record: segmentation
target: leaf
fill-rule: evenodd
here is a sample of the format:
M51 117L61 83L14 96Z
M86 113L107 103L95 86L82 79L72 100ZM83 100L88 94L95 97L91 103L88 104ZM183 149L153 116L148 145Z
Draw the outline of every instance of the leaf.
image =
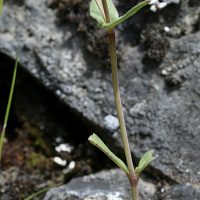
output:
M0 0L0 17L2 15L3 5L3 0Z
M107 29L112 29L116 26L122 23L142 9L142 8L150 3L150 0L145 0L142 2L133 7L123 15L119 17L118 11L112 1L113 0L107 0L109 12L110 17L111 21L110 23L106 23L104 9L103 10L102 0L92 0L91 4L90 5L90 16L97 20L98 23L102 28Z
M101 26L102 26L107 23L106 22L105 15L102 3L102 0L92 0L90 6L90 13L91 17L92 17L97 20L97 21L100 25ZM108 7L110 19L112 23L113 22L115 21L119 18L119 14L112 0L107 0Z
M130 174L128 169L124 162L113 153L104 143L96 134L94 134L90 136L88 140L95 146L105 153L119 168L127 174Z
M39 196L43 194L44 193L45 193L52 188L55 187L61 186L63 183L59 183L61 184L52 185L42 189L37 192L36 192L32 194L23 200L30 200L34 199L34 198Z
M142 2L133 7L123 15L121 16L116 20L110 23L107 23L102 26L107 29L112 29L116 26L122 23L134 15L144 7L150 3L150 0L146 0Z
M15 62L15 65L13 75L10 91L10 92L7 105L4 121L3 127L2 130L0 137L0 162L2 157L3 144L6 130L9 114L12 101L13 94L14 90L15 83L17 70L18 64L18 54Z
M138 167L136 167L135 171L138 175L139 174L153 161L156 157L153 157L154 151L155 150L150 150L144 154L140 160L139 163Z

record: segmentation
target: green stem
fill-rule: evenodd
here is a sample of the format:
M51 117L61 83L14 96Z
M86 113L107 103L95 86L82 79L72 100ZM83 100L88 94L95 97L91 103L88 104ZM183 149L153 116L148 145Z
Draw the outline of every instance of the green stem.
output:
M131 193L132 197L131 195L132 199L133 200L139 200L138 189L138 182L134 184L131 184L131 191L132 195Z
M3 0L0 0L0 17L2 15L3 5Z
M123 142L126 159L129 171L132 176L135 176L134 166L133 165L131 153L129 145L128 137L127 133L126 128L123 111L120 94L118 77L117 60L116 50L115 39L115 34L114 30L110 30L109 33L109 49L111 58L112 76L113 88L115 101L117 112L118 117L121 131L122 142Z
M5 134L7 126L8 119L10 111L11 104L14 90L15 83L17 70L18 62L18 54L15 62L15 65L13 75L11 86L9 97L8 101L5 115L4 122L2 130L0 137L0 162L2 158L3 144L5 136Z
M111 58L112 76L113 87L115 102L118 117L121 131L122 142L123 142L126 160L127 161L128 169L130 173L130 175L129 179L131 184L132 200L139 200L138 193L138 180L136 176L132 160L131 152L130 150L128 138L124 117L120 94L118 77L117 60L115 40L115 34L114 30L110 30L109 33L109 49Z
M130 179L132 195L132 200L138 200L138 180L136 176L131 154L126 127L124 117L123 109L121 101L118 77L117 59L116 48L115 33L114 29L110 29L112 30L108 30L109 44L109 49L111 60L112 75L112 79L114 95L115 103L117 111L117 114L120 126L122 142L123 142L126 160L130 174L129 181ZM110 18L109 11L107 3L107 0L102 0L102 2L107 23L110 23Z

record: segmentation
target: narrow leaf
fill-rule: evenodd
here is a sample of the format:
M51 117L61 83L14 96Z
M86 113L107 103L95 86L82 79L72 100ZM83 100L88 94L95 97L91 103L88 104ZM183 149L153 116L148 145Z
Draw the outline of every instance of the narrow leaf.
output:
M56 185L52 185L42 189L37 192L36 192L32 194L23 200L30 200L34 199L34 198L39 196L45 193L49 190L54 187L57 187L63 184L58 184Z
M102 0L92 0L90 6L90 13L91 17L92 17L97 20L98 23L102 26L106 23L104 9L103 10ZM112 0L107 0L107 1L109 12L111 22L112 22L116 21L119 17L118 11L117 10Z
M149 150L149 151L145 153L142 157L139 162L139 164L137 168L135 170L136 173L139 174L152 162L155 158L154 156L153 158L154 150Z
M119 17L113 18L112 19L110 23L105 23L105 20L102 19L103 23L99 22L97 18L100 13L99 13L95 17L94 11L89 13L93 13L92 14L91 16L97 20L100 24L102 28L108 29L112 29L116 26L122 23L128 19L129 18L136 14L136 13L142 9L142 8L150 3L150 0L147 0L143 1L132 8L127 12L123 15ZM92 0L94 1L96 0Z
M96 134L94 134L90 136L88 140L95 146L105 153L117 166L127 174L129 174L129 171L127 167L124 162L113 153L104 143Z
M5 115L4 122L1 135L0 138L0 162L2 157L3 144L6 130L7 126L8 119L11 105L14 89L14 88L16 77L18 62L18 54L15 62L15 65L13 75L11 86L9 97L8 101Z
M0 17L2 15L3 5L3 0L0 0Z
M116 26L122 23L132 16L134 15L144 7L150 3L150 0L146 0L138 4L132 8L123 15L118 18L117 20L113 21L110 23L103 24L103 27L107 29L112 29Z

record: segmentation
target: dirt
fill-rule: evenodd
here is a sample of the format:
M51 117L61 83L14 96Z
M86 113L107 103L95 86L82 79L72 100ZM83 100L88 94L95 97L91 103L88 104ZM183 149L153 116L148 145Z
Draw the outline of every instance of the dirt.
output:
M120 38L119 42L119 46L127 42L131 43L134 45L142 45L147 54L145 58L155 61L159 63L165 55L169 47L168 36L164 30L165 24L173 24L178 14L176 5L173 5L164 11L162 10L155 14L148 10L138 14L139 15L129 20L121 26L123 35L118 38ZM83 37L85 41L85 45L88 51L99 58L100 58L101 62L106 60L108 65L108 45L106 35L106 31L100 29L96 24L95 20L92 20L89 14L89 0L85 1L77 0L49 0L48 4L50 8L56 10L57 16L58 21L63 24L74 26L76 30L80 33L80 37ZM122 10L124 12L131 8L136 2L132 3L129 1L117 1L116 4L120 11ZM162 16L163 23L158 24L160 20L158 16ZM120 61L120 48L118 51L118 58ZM170 10L176 10L176 12L167 12ZM191 1L191 5L193 5L195 1ZM131 35L129 33L131 29ZM127 33L123 33L124 31Z
M190 0L189 2L189 6L193 7L198 6L200 5L200 1L198 0Z
M106 37L106 32L102 30L101 30L96 26L96 22L95 20L91 20L91 18L89 14L89 6L88 6L90 2L89 0L84 1L80 0L49 0L48 4L50 8L55 9L57 14L58 20L61 23L67 24L75 27L76 31L80 33L81 37L83 37L86 42L86 49L91 53L98 57L102 60L106 61L108 58L108 50L107 46L108 43Z
M167 33L164 29L164 25L152 24L150 26L146 26L148 27L142 32L141 37L141 43L143 44L146 51L146 58L153 60L154 60L157 62L161 62L164 57L166 54L169 47L170 46L168 36L167 38Z
M15 86L15 93L11 110L4 148L0 174L0 200L20 200L48 186L62 183L66 183L75 177L90 174L99 170L113 166L109 160L105 158L103 154L91 146L87 141L87 134L83 137L78 138L76 133L85 132L90 132L85 124L84 125L68 110L58 103L59 101L55 96L45 89L39 84L25 71L19 68L17 78L17 82ZM1 105L5 108L9 91L12 74L12 68L8 68L14 64L4 56L0 54L0 58L4 61L0 69L1 74L0 81L0 87ZM55 150L56 147L66 143L72 148L69 152L59 152ZM65 166L58 165L54 160L56 156L67 162ZM1 112L1 123L3 120L4 112ZM95 162L97 158L101 161ZM70 124L66 123L70 119ZM69 166L74 165L73 168Z

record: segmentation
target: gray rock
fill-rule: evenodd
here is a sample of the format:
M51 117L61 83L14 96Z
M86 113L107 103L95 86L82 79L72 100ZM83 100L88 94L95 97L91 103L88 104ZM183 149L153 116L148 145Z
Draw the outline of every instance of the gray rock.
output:
M112 131L115 131L119 126L119 122L116 116L115 118L113 115L107 115L104 119L104 123L106 128Z
M186 184L184 185L176 185L172 187L162 194L160 198L166 200L199 200L200 198L200 191L199 186L197 187L193 186L190 184Z
M141 151L145 152L148 149L155 149L159 157L154 161L152 165L166 175L179 182L184 182L188 181L197 183L200 179L199 167L200 163L200 146L198 145L200 141L198 134L200 130L199 121L200 117L199 102L199 94L200 82L198 77L200 76L200 55L199 51L200 47L200 33L184 37L178 40L171 40L171 47L159 68L161 75L164 69L168 74L163 77L165 82L154 72L144 72L141 65L135 62L130 61L133 55L137 55L137 49L127 49L123 62L127 69L137 65L137 73L132 74L128 78L128 74L124 75L132 84L132 89L127 89L125 106L131 115L127 115L128 129L130 134L131 146L132 151L137 155L141 155ZM138 95L135 105L132 109L131 100L131 95L128 91ZM137 109L133 109L135 106ZM135 110L138 112L133 112Z
M180 0L158 0L158 1L151 5L150 10L154 11L152 12L156 12L156 11L164 8L168 5L173 4L171 3L179 4L180 2Z
M80 178L76 178L71 181L66 185L61 186L57 188L54 188L47 192L46 196L45 196L44 200L94 200L92 199L99 200L130 200L130 190L129 186L128 181L124 173L119 170L110 170L108 171L103 171L96 174L91 175ZM154 184L141 180L139 185L140 189L141 197L144 200L151 200L155 199L156 188Z
M177 182L185 182L190 181L195 183L199 182L200 178L199 166L200 164L200 138L198 137L200 129L199 123L200 115L200 80L199 82L200 70L199 66L200 60L199 54L200 38L200 32L195 34L175 39L170 39L171 47L165 57L158 69L149 62L147 64L143 63L144 52L138 46L134 47L127 43L123 44L123 39L119 46L120 58L120 71L119 69L121 91L130 141L131 150L134 154L134 157L139 158L146 150L154 148L159 156L151 165L153 168ZM62 25L58 23L54 11L47 7L47 0L38 1L26 0L23 5L19 5L9 2L5 5L4 14L0 21L0 52L8 55L14 58L18 48L20 52L20 60L22 67L27 70L50 90L68 106L86 120L106 130L101 135L107 138L111 136L107 134L104 117L108 115L116 116L110 77L110 72L104 68L100 68L100 60L86 51L84 40L76 30L70 24L66 25ZM175 24L171 29L171 36L182 37L180 33L189 34L194 31L194 25L198 20L200 8L188 7L189 0L181 2L180 13ZM178 30L177 35L174 29Z

